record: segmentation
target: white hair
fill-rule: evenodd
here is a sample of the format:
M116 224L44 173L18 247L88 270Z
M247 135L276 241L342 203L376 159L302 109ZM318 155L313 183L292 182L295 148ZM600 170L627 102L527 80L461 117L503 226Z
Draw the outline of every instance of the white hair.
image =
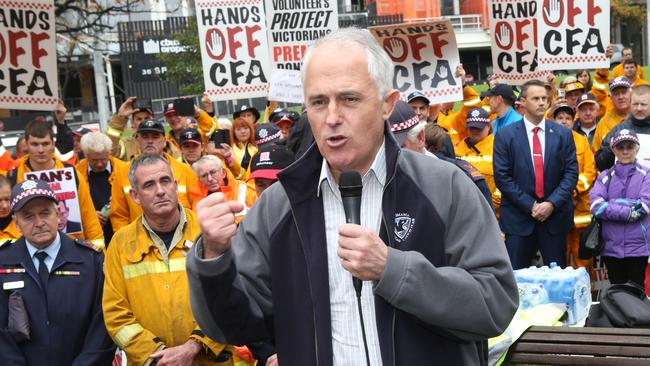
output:
M407 138L409 142L414 143L418 143L417 138L419 134L423 131L426 126L427 122L423 121L421 121L407 132Z
M301 77L303 85L305 84L306 75L306 71L314 51L321 45L332 42L337 43L343 47L348 48L360 48L366 51L369 75L374 81L378 90L380 100L384 98L385 94L393 88L394 65L389 57L382 47L381 47L368 30L352 27L350 28L341 28L319 39L309 47L305 55L301 69Z
M215 162L217 165L217 169L222 169L223 165L221 159L213 155L204 155L198 160L192 164L192 168L196 175L199 176L199 169L202 164L206 162L211 161Z
M105 152L110 153L113 145L111 139L106 135L102 133L98 132L89 132L82 136L80 142L80 146L85 155L90 152L100 153Z
M228 130L232 128L232 121L229 119L225 117L221 117L217 119L217 124L219 129L228 129Z

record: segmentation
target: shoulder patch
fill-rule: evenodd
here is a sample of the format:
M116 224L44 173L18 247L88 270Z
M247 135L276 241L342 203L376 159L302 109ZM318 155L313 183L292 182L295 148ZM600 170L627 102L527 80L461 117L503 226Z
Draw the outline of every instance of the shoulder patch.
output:
M80 239L74 239L74 242L79 245L87 248L99 253L100 251L101 253L101 247L88 241L87 241Z
M7 248L11 246L10 244L16 241L16 240L9 239L5 239L5 240L0 241L0 249Z

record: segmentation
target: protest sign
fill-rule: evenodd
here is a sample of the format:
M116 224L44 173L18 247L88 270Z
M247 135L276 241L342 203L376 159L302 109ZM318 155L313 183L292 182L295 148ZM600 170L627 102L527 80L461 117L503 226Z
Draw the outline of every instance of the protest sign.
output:
M294 103L302 104L304 97L300 71L283 69L274 69L272 73L269 89L268 99L272 101Z
M456 67L460 64L459 55L453 28L448 20L430 22L401 24L388 26L371 27L369 30L390 57L394 64L393 88L400 90L403 100L410 93L417 90L422 92L434 104L463 100L462 81L455 76Z
M12 1L0 0L0 108L5 109L40 110L53 111L58 103L58 82L54 6L53 0L30 0Z
M338 19L337 2L333 0L303 0L299 1L283 0L266 0L268 35L270 46L272 68L300 70L303 58L308 46L318 39L338 28Z
M606 48L610 40L610 11L609 0L591 0L587 1L567 0L537 0L537 8L541 10L537 12L538 31L537 36L539 70L576 69L609 68L609 60L605 54Z
M650 168L650 134L638 133L637 136L638 137L640 146L637 155L637 162L640 164Z
M266 97L270 67L263 0L196 0L196 8L199 38L204 76L205 89L210 100L217 101L258 97Z
M491 50L492 56L494 77L501 83L512 85L520 85L529 80L537 79L545 80L548 71L538 70L537 51L537 21L536 17L537 11L537 0L489 0L488 7L490 19Z
M25 180L41 180L47 182L56 195L58 201L57 206L59 213L59 217L58 230L68 234L82 232L83 230L78 196L76 179L73 166L64 168L23 173Z

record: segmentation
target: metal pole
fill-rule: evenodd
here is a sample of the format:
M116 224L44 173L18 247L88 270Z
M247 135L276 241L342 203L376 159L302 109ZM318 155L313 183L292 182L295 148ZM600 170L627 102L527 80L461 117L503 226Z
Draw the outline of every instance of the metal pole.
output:
M110 62L110 58L108 56L104 58L105 60L106 71L108 86L108 91L111 109L110 110L111 113L116 113L116 106L114 86L112 67Z
M104 68L104 61L100 51L93 51L93 63L96 88L96 96L98 108L100 129L104 131L107 127L109 116L109 111L107 93L106 76Z

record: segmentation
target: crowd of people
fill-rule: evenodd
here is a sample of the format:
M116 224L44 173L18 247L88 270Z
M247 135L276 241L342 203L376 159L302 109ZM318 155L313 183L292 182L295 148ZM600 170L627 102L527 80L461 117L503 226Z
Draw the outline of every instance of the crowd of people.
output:
M595 216L602 220L606 245L602 254L612 283L645 282L649 251L646 233L650 218L649 166L637 157L650 142L650 87L629 48L622 49L623 62L614 69L582 70L558 83L551 73L545 81L532 80L514 88L491 79L484 95L464 84L462 106L455 112L453 103L433 104L424 91L414 91L403 101L379 82L368 63L384 66L361 35L343 30L344 39L330 38L314 47L305 62L305 106L299 111L269 107L265 112L244 104L229 119L216 115L207 96L188 110L187 98L166 103L162 118L135 96L127 99L112 117L105 131L71 130L65 120L65 105L58 105L53 124L39 117L27 124L13 156L2 148L0 163L0 267L0 353L5 365L110 365L117 347L130 365L244 365L313 364L314 358L338 365L365 363L363 354L356 351L361 339L345 327L355 321L356 304L332 300L354 296L349 272L363 281L361 303L369 342L366 357L373 366L392 361L444 359L451 364L470 364L484 353L485 337L497 335L506 326L516 307L516 288L511 270L530 266L538 250L544 263L593 269L593 259L578 258L579 236ZM338 175L351 167L363 174L361 224L375 232L330 223L345 222L338 192ZM74 166L78 217L72 217L70 205L33 173ZM382 242L366 254L377 261L356 261L357 242ZM347 41L368 48L368 55L355 51L337 58ZM390 331L409 340L390 347ZM401 213L380 221L382 209ZM465 70L459 65L455 75L465 81Z

